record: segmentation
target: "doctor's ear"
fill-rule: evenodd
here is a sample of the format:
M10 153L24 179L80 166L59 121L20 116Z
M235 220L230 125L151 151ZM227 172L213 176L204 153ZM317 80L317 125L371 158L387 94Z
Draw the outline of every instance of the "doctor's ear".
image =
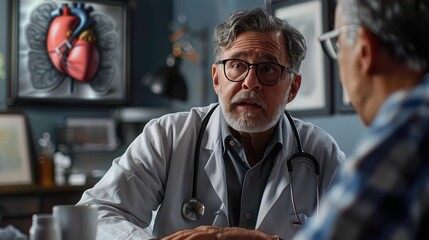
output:
M290 103L296 96L300 87L301 83L301 75L297 74L293 74L292 78L293 78L292 82L290 86L290 90L288 99L288 103Z
M218 71L218 64L214 63L213 65L212 63L212 76L213 86L216 93L217 95L218 93L219 86Z

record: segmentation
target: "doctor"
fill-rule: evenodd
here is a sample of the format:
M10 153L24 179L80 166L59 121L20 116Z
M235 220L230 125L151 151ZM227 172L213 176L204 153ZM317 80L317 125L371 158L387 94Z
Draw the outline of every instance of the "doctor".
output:
M215 61L212 67L213 87L219 98L219 104L192 109L188 112L173 113L150 121L121 157L114 160L111 168L93 188L86 191L78 204L96 204L100 207L97 239L146 239L163 236L167 239L185 239L192 237L203 239L233 238L290 239L305 221L317 210L319 199L330 186L344 155L332 137L316 126L288 116L284 111L287 104L295 98L301 85L300 65L306 53L306 45L302 34L285 22L272 16L263 9L238 10L214 30ZM152 223L152 213L157 213Z

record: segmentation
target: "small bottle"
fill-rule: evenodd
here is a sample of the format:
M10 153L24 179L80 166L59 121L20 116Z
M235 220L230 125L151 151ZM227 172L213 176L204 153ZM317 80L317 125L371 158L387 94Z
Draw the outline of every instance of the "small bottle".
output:
M30 235L29 240L61 240L61 235L59 227L52 214L34 214L32 220L32 225L29 232Z
M44 187L52 187L55 185L54 168L54 160L53 158L54 148L50 138L50 134L46 132L43 135L41 139L39 139L39 144L41 148L39 153L38 162L39 184Z

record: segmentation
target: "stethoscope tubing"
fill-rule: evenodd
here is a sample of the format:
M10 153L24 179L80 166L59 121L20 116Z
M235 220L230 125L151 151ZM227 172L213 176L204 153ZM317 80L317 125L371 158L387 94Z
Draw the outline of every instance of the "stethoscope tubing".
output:
M200 146L202 141L203 136L210 118L215 109L217 108L218 104L216 106L212 107L208 113L207 113L202 122L202 124L199 130L196 147L196 149L194 153L194 166L193 179L192 194L192 198L197 198L197 191L198 177L199 159L199 152L198 146Z
M197 197L198 180L199 158L199 146L201 145L202 139L208 123L212 114L219 104L217 104L213 107L212 107L203 119L198 134L194 156L193 182L192 187L192 193L191 198L185 201L182 206L182 215L186 220L195 221L201 218L204 214L204 205ZM313 163L314 169L316 176L316 207L318 213L319 209L319 183L320 167L318 162L312 155L305 152L303 150L299 133L295 124L290 114L285 110L285 114L290 124L297 144L298 152L292 155L292 156L287 162L287 166L290 178L290 182L291 200L294 213L300 225L302 226L302 223L297 212L294 196L292 175L291 174L293 170L293 166L292 161L298 157L304 157L308 159Z
M196 146L194 153L194 163L193 176L192 193L191 198L185 201L182 206L182 214L183 218L190 221L194 221L198 220L203 216L205 211L205 207L203 203L197 198L198 180L199 158L199 152L198 146L200 146L202 141L203 136L210 118L215 109L217 108L218 104L212 108L203 119L202 124L199 130Z

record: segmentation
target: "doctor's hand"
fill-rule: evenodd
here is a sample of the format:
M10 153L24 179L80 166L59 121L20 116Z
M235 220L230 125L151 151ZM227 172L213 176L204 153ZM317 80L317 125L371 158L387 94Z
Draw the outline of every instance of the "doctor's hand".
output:
M240 240L244 239L249 240L279 240L278 236L269 235L260 231L256 230L252 230L238 227L234 227L222 228L211 226L201 226L194 229L188 229L179 231L172 234L161 239L164 240L218 240L220 239L225 240Z

